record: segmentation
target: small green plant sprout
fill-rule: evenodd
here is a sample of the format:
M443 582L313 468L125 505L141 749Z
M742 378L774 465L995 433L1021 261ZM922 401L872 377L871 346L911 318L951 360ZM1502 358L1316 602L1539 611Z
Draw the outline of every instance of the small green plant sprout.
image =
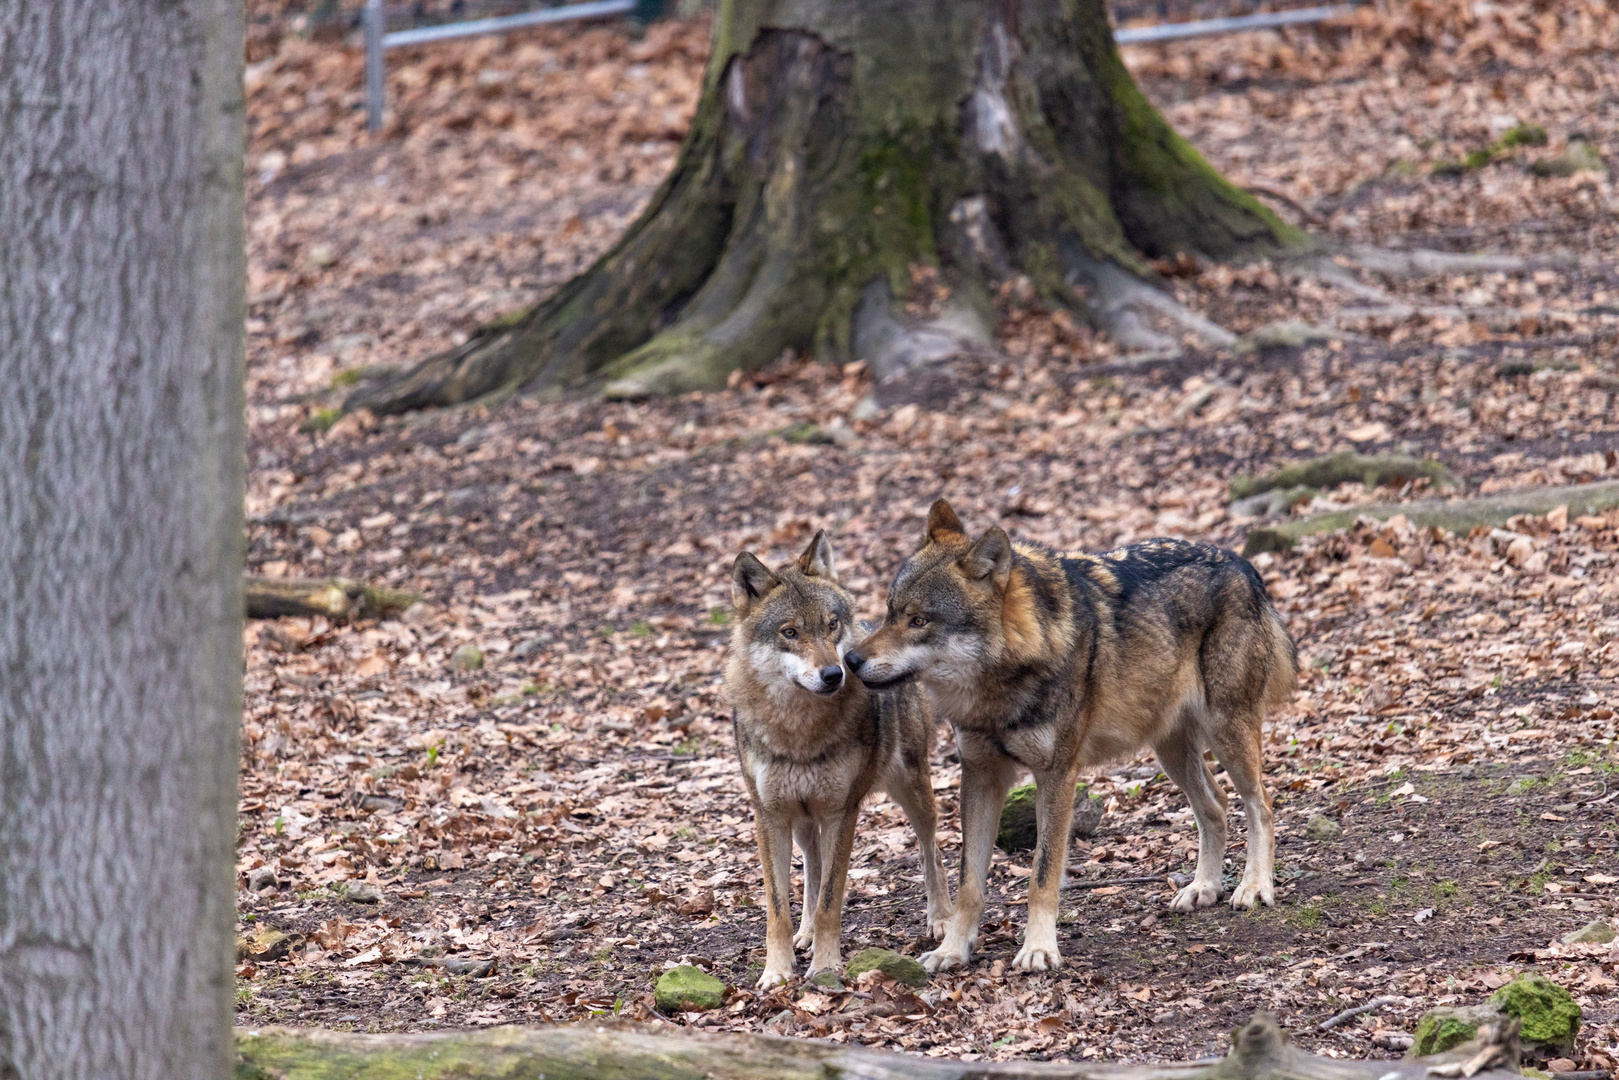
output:
M346 388L357 384L361 378L361 369L345 369L334 374L330 382L330 388L334 390Z
M603 624L597 627L598 634L605 639L611 638L616 631L616 628L609 624Z
M426 767L431 768L438 762L441 752L442 744L435 744L428 747L426 753Z
M633 621L629 631L633 636L642 638L650 636L652 632L652 627L643 620L638 619Z
M729 614L722 607L712 607L709 612L709 622L714 625L723 626L728 624L730 620Z
M284 832L287 823L284 815L278 815L273 822L274 833L279 836Z
M1492 689L1500 689L1504 684L1504 678L1502 674L1498 673L1490 680L1489 687Z

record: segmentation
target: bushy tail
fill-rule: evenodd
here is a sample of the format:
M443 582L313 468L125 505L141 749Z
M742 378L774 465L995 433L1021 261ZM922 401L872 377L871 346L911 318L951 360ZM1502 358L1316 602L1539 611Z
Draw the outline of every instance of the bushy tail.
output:
M1264 701L1267 708L1276 708L1290 701L1298 686L1298 661L1296 647L1279 614L1267 601L1266 621L1271 639L1271 658L1264 691Z

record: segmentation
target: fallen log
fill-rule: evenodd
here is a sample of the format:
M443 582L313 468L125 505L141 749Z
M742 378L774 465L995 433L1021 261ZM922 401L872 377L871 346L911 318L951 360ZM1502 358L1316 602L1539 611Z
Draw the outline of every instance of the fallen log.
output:
M420 599L417 593L354 582L344 578L311 579L295 578L271 578L249 575L245 579L246 616L251 619L274 618L284 616L322 616L336 620L366 618L378 618L403 612Z
M1456 486L1457 479L1450 469L1438 461L1397 454L1366 455L1348 451L1311 458L1285 465L1261 477L1239 477L1231 483L1231 499L1239 500L1279 488L1307 487L1321 489L1331 488L1343 483L1359 481L1369 488L1388 483L1403 483L1426 477L1436 486Z
M1400 514L1418 528L1434 527L1464 536L1477 526L1498 527L1517 515L1543 515L1565 505L1571 517L1598 514L1619 505L1619 480L1586 484L1521 490L1486 497L1418 500L1404 503L1377 503L1311 516L1249 531L1242 553L1250 557L1261 552L1289 550L1301 537L1347 529L1363 516L1382 521Z
M503 1027L452 1033L370 1035L284 1028L238 1029L236 1080L322 1080L334 1076L363 1080L408 1076L425 1080L524 1080L621 1077L654 1080L1058 1080L1427 1080L1431 1069L1454 1069L1456 1063L1503 1065L1475 1071L1484 1080L1517 1078L1515 1029L1500 1034L1487 1024L1482 1038L1442 1055L1403 1061L1353 1061L1314 1055L1297 1048L1271 1017L1261 1013L1236 1032L1227 1058L1157 1065L1128 1065L1082 1062L961 1062L817 1040L651 1028L608 1021L555 1027Z

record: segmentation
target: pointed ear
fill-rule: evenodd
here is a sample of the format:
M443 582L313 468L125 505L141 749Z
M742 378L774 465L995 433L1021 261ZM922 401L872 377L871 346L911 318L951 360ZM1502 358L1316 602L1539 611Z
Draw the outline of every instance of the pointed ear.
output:
M767 595L780 581L751 552L743 552L736 558L733 568L733 586L732 593L733 603L739 615L746 615L755 602Z
M817 532L797 561L798 568L805 576L821 578L833 583L837 582L833 561L833 551L824 529Z
M926 526L924 542L930 542L952 535L964 535L964 530L957 516L946 500L940 498L930 508Z
M958 562L970 580L992 579L998 588L1004 588L1009 578L1012 555L1012 545L1006 532L998 526L985 530Z

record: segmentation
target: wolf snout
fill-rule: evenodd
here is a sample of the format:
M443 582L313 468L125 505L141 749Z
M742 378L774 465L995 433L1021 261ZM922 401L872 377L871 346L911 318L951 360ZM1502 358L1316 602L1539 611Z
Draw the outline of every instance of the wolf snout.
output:
M818 672L825 690L830 691L836 689L842 684L844 676L843 667L834 664L822 667Z
M857 651L851 650L844 655L844 661L851 673L858 674L860 669L864 664L866 658Z

